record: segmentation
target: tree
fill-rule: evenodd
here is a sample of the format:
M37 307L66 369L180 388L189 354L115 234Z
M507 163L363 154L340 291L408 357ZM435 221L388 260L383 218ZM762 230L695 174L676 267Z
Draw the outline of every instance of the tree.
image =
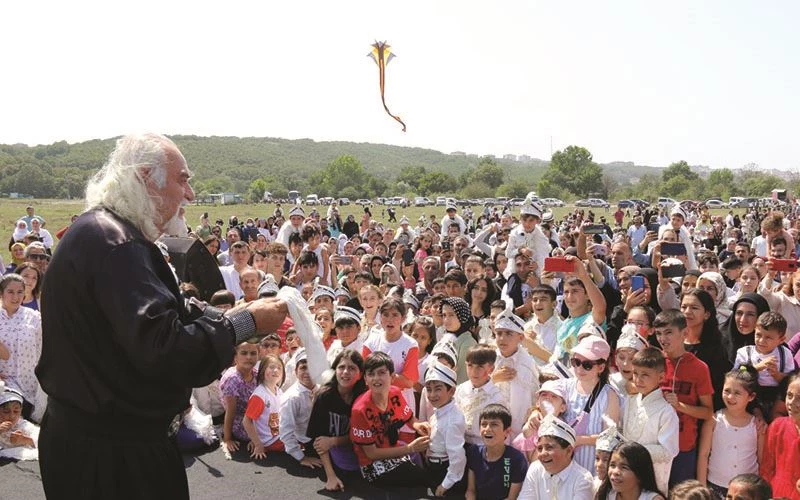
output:
M437 193L449 194L455 192L458 187L458 181L450 175L442 172L429 172L422 177L419 181L418 188L419 192L422 196L426 196Z
M416 189L418 189L420 180L426 173L425 167L419 166L408 166L402 168L397 178L397 182L404 182Z
M681 161L673 163L664 170L662 174L662 181L666 183L667 182L674 177L681 177L691 182L699 179L699 175L691 170L687 162L682 160Z
M504 169L500 166L492 159L488 157L484 157L480 161L478 165L471 173L468 178L468 183L474 183L483 184L493 189L495 189L504 183L505 173Z
M499 186L496 191L496 195L511 198L524 198L530 190L530 185L526 182L521 180L517 180L507 183L505 183Z
M562 151L558 151L552 155L551 163L539 184L549 190L556 188L561 189L582 197L586 197L602 188L603 176L602 168L594 162L591 154L587 149L577 146L569 146ZM544 190L540 188L540 194L545 197Z
M733 191L735 187L735 181L733 172L729 168L714 169L710 173L706 183L707 188L706 193L706 197L721 197L726 194L730 195Z
M490 197L494 195L494 190L490 187L482 183L475 182L471 182L462 188L459 192L461 197L466 198L481 198Z
M352 186L357 190L361 190L366 183L368 175L361 163L354 157L349 155L342 155L337 158L328 165L323 172L322 182L329 190L330 196L337 196L344 188Z
M258 202L262 200L265 191L268 191L267 187L267 182L263 179L256 179L250 183L247 192L246 197L249 201L254 202Z

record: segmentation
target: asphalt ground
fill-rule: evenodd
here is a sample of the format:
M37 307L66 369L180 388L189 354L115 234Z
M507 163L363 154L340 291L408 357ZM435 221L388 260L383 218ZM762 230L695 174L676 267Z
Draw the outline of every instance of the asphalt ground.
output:
M219 447L200 453L183 455L191 498L198 500L215 500L234 499L238 500L271 498L278 499L303 499L312 498L390 500L432 498L428 496L426 488L394 488L390 490L383 490L371 487L359 478L349 480L342 478L346 489L342 492L328 492L324 490L324 474L321 469L313 470L301 466L288 455L281 453L270 454L265 460L252 461L246 452L241 449L232 455L232 460L227 460ZM38 461L15 462L5 460L0 462L0 500L32 500L44 498Z

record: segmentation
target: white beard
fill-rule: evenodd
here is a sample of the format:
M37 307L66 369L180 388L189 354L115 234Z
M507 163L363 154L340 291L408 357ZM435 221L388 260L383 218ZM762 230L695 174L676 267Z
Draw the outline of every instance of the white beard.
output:
M188 237L188 229L185 217L181 215L181 207L171 219L166 223L163 233L168 236Z

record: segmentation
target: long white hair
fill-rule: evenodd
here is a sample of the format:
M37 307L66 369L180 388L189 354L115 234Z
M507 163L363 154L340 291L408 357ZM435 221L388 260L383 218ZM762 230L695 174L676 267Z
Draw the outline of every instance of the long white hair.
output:
M86 210L98 207L108 208L140 229L145 236L154 241L161 233L155 223L159 217L158 210L160 198L147 191L144 174L149 170L148 177L161 189L166 183L166 168L167 156L164 147L175 144L163 135L149 134L131 135L118 139L116 145L107 162L88 182L86 190Z

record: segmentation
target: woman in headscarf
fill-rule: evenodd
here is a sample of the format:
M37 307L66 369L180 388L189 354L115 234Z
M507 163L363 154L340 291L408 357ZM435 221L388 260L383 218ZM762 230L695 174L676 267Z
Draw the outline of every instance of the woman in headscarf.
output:
M9 245L9 251L15 242L22 242L25 237L29 232L27 223L23 220L18 220L10 240Z
M456 363L457 381L458 384L468 380L468 376L466 366L466 358L467 352L472 346L477 345L477 342L472 334L471 329L473 325L473 319L469 305L464 299L455 297L448 297L443 299L440 305L440 311L443 317L443 322L447 335L443 336L440 342L452 342L455 348L457 357Z
M722 343L729 361L734 364L738 348L749 345L754 345L755 329L756 320L761 314L770 310L768 303L763 297L755 293L746 292L731 306L732 313L720 328Z
M717 272L710 271L702 273L698 279L696 287L704 290L709 293L714 301L718 323L721 324L725 322L731 314L731 310L728 307L728 289L722 276Z
M15 242L17 243L12 244L10 250L12 259L11 263L6 266L4 274L12 273L15 272L16 268L24 262L25 263L24 252L26 245L20 242Z

